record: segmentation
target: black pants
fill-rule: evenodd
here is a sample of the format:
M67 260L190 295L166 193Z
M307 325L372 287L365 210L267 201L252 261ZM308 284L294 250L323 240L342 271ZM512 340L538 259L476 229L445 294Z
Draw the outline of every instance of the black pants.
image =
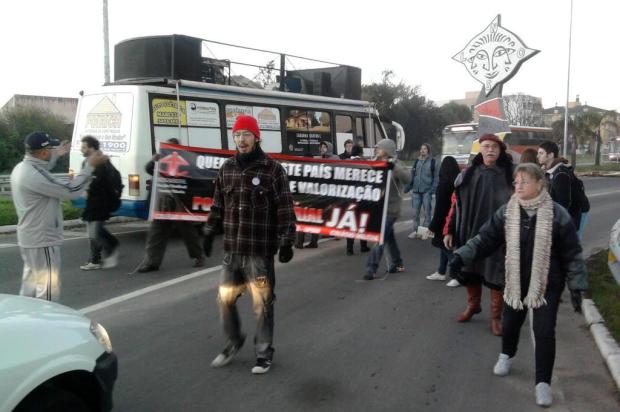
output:
M354 239L351 239L347 238L346 241L346 245L347 251L353 251L354 243ZM360 243L361 249L365 249L369 247L368 246L367 241L364 240L360 240Z
M203 254L199 234L193 222L179 221L153 220L150 225L146 242L146 255L143 263L157 267L161 266L168 240L175 229L182 238L184 242L190 257L194 259L201 258Z
M560 297L565 286L562 284L560 288L559 285L550 285L545 294L547 304L533 310L533 328L535 340L535 352L536 384L543 382L550 384L551 380L555 357L555 329ZM528 310L516 310L504 303L502 322L502 353L512 357L516 354L521 328L526 318Z

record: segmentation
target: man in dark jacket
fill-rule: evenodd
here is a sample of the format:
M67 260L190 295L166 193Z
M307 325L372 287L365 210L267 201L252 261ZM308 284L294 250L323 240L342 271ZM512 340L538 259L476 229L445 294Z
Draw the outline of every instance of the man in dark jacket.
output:
M547 180L547 187L552 199L566 209L572 217L575 226L578 230L580 226L581 211L575 205L571 198L571 183L573 171L567 160L559 156L559 148L554 142L546 141L539 145L537 158L539 163L545 172L545 176Z
M168 241L175 230L182 238L192 262L193 267L200 267L205 265L205 259L200 244L200 236L194 222L175 220L153 220L150 225L146 240L145 257L136 272L144 273L158 270L163 260ZM172 197L166 196L159 200L163 203L162 209L169 210L176 210L177 204L177 200ZM148 174L153 175L155 163L161 157L157 152L150 161L145 165L145 170ZM170 138L167 143L180 144L176 138ZM151 200L151 190L149 190L149 203Z
M109 160L97 166L92 175L93 179L87 190L86 204L81 218L86 222L90 245L90 257L88 262L79 268L83 270L95 270L103 268L112 268L118 265L118 252L119 240L105 228L105 223L110 217L113 207L109 202L113 197L111 192L112 188L110 178L113 172L114 167ZM86 136L81 139L81 151L83 155L87 159L99 151L100 143L94 136ZM106 257L102 260L102 251Z
M493 214L498 208L509 200L513 192L512 180L513 166L511 158L507 155L505 144L494 134L487 134L480 137L480 152L472 161L471 166L459 174L455 182L455 192L457 197L456 212L450 220L448 234L444 238L445 246L450 250L463 245L477 234L480 228ZM474 314L481 312L482 282L491 290L491 329L493 334L501 335L502 292L504 275L504 251L499 250L489 257L463 268L463 272L467 273L467 285L468 300L467 307L458 317L458 322L468 322Z
M256 119L250 116L239 115L232 129L232 133L237 149L237 154L222 165L216 178L213 202L205 228L204 250L206 255L210 255L214 236L222 226L224 233L224 253L218 298L224 331L228 341L224 349L212 362L212 367L221 367L227 365L244 343L245 336L242 332L236 302L239 296L249 289L252 295L257 322L255 345L256 364L251 371L255 374L267 373L272 363L274 350L272 346L273 339L275 287L274 255L279 252L279 261L285 263L292 260L296 221L287 175L283 167L263 152L260 146L260 131Z

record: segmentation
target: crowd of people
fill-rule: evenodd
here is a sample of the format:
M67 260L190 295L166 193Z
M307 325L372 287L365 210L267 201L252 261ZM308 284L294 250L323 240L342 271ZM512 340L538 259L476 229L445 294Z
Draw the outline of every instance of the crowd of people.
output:
M429 239L438 250L438 270L425 278L434 281L449 281L448 286L465 286L466 307L455 319L466 323L482 310L483 285L489 290L491 333L502 337L501 350L493 371L498 377L509 374L528 308L532 311L535 342L535 394L537 405L548 406L553 402L550 387L555 355L555 328L559 302L566 284L575 310L580 311L581 293L588 287L578 230L583 228L584 200L579 198L577 177L552 141L522 154L520 165L516 165L502 140L492 133L480 136L480 151L462 172L454 157L447 156L437 166L429 144L423 144L409 172L397 158L395 143L387 138L376 143L374 159L385 161L392 173L384 229L384 243L370 247L362 240L360 252L368 252L363 280L375 280L385 248L388 256L387 272L394 273L406 271L393 227L400 215L403 195L410 192L413 212L413 227L408 239ZM240 115L231 129L237 152L223 163L216 177L213 204L201 234L190 222L153 220L148 231L144 258L137 272L158 271L172 230L181 234L194 267L200 267L211 254L214 237L223 231L224 253L218 297L222 325L227 342L223 350L212 360L212 367L224 367L246 342L235 302L246 290L251 293L257 324L254 346L256 362L251 371L255 374L267 373L272 365L274 350L273 344L275 287L274 255L284 264L293 258L294 248L317 247L319 235L313 235L305 246L303 233L296 233L296 220L287 175L282 166L261 150L261 133L255 117ZM13 197L18 216L17 236L24 264L20 294L50 300L60 299L60 246L62 242L61 199L75 199L85 194L86 204L83 214L91 246L89 260L81 270L95 270L117 266L119 241L105 229L105 223L118 205L109 201L114 166L99 149L99 142L92 136L83 137L81 150L85 158L81 170L69 181L60 181L49 173L57 158L70 149L45 133L35 132L25 138L26 155L11 173ZM330 142L320 143L320 158L354 160L362 157L362 147L347 139L342 154L336 155ZM347 239L346 255L353 255L353 239ZM157 153L145 168L152 176Z

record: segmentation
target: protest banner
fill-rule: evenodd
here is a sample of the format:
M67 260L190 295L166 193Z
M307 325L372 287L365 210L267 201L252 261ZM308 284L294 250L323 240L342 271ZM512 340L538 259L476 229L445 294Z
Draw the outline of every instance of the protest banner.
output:
M382 243L391 172L385 162L377 161L320 159L277 154L268 155L280 162L287 174L296 214L298 231L337 237L358 239ZM159 150L161 157L157 164L153 185L150 219L206 221L212 203L218 169L230 157L235 155L234 151L190 147L161 142Z

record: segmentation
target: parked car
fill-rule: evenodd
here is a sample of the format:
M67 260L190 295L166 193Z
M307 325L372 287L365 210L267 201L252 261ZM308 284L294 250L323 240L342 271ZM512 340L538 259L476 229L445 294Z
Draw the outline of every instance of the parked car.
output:
M106 329L72 309L59 304L43 300L19 296L0 294L0 412L53 411L87 411L106 412L112 410L112 393L117 374L117 361Z

